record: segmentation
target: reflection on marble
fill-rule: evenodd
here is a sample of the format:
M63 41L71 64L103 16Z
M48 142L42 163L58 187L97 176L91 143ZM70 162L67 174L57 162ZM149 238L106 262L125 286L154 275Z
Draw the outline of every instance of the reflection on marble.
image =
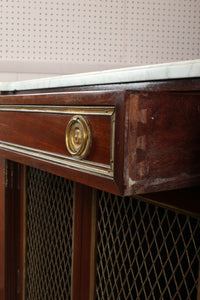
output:
M161 80L200 77L200 59L196 60L180 62L177 62L162 64L119 69L117 69L106 71L95 72L61 76L31 80L11 82L0 82L0 91L28 90L33 89L53 88L60 87L70 87L91 85L102 84L108 84L121 83L149 81L154 80Z

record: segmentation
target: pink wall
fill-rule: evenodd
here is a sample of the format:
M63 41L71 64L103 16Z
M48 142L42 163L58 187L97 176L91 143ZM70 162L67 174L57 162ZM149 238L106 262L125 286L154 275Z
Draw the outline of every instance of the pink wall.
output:
M60 0L54 1L38 0L16 1L8 0L1 3L0 37L0 70L4 73L32 73L34 78L38 73L47 74L66 74L84 72L119 67L160 63L172 61L188 60L200 58L200 5L199 0L142 0L138 1L134 0ZM47 63L45 69L39 62ZM5 66L6 62L9 66L7 71ZM3 70L1 64L4 63Z

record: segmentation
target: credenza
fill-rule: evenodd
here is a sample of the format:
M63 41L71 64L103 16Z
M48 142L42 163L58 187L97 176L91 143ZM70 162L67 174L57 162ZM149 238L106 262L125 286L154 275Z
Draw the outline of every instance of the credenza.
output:
M0 258L0 299L99 299L200 299L200 145L200 60L192 61L83 74L20 82L0 83Z

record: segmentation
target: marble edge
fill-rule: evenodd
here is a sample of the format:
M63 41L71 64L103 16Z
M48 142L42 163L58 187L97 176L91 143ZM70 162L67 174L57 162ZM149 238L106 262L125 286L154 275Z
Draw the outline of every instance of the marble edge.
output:
M0 82L0 91L28 90L37 89L44 89L62 87L66 87L85 86L89 85L110 84L134 82L140 82L156 80L162 80L200 77L200 59L195 60L175 62L169 63L152 65L115 69L97 72L84 73L69 75L65 75L47 78L38 79L21 81L5 82Z

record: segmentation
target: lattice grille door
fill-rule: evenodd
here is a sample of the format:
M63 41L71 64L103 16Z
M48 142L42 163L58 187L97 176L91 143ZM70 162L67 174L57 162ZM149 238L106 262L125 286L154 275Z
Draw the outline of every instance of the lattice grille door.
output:
M27 280L26 284L27 292L27 299L37 300L38 299L71 299L72 250L73 224L73 182L33 168L27 168L27 175L26 224L27 227L26 246L26 266Z
M98 233L97 262L96 299L102 300L103 299L162 299L197 299L197 293L199 262L200 240L200 221L192 217L134 199L117 197L107 193L99 192L99 201Z

